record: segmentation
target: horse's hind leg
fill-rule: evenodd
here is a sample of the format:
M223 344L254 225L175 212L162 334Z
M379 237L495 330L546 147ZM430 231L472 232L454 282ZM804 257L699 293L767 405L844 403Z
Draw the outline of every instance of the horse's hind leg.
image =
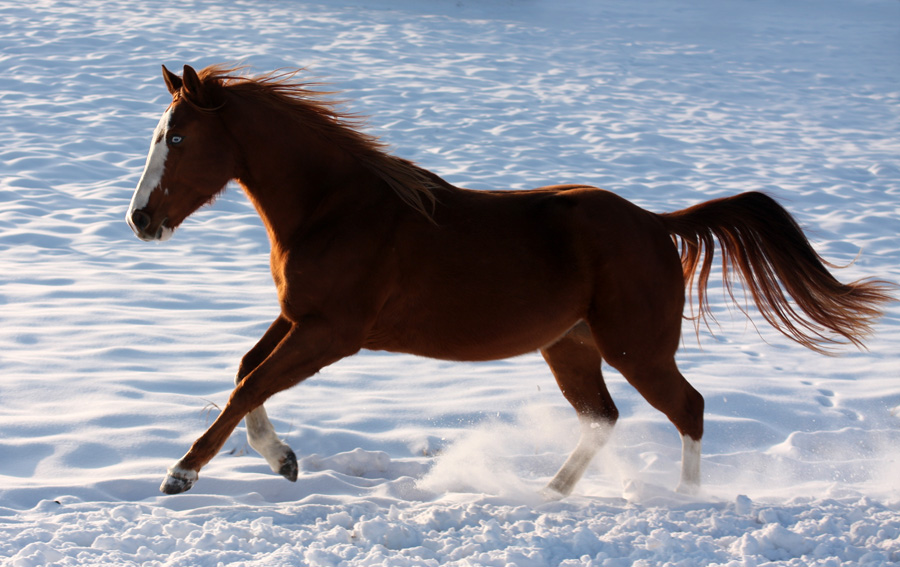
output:
M581 423L581 434L577 446L546 488L545 493L548 497L568 495L586 470L593 457L606 442L618 416L618 412L605 384L601 371L601 357L587 325L581 322L557 342L541 351L552 371L563 394L576 410Z
M247 435L250 446L266 459L271 469L292 482L298 479L298 465L296 456L292 449L278 437L264 407L260 405L247 414L244 419L247 429ZM291 328L291 323L280 317L269 328L264 335L257 343L243 358L235 380L236 385L240 384L246 376L265 360Z
M679 372L673 357L669 362L658 366L650 364L633 367L619 368L625 377L652 406L664 413L675 426L681 435L682 441L682 466L680 482L677 491L687 493L695 493L700 487L700 468L701 440L703 433L703 422L704 400L701 394L695 390Z
M690 385L677 368L674 357L680 332L678 319L674 317L674 321L664 325L664 319L657 319L657 330L671 328L669 333L630 333L625 326L605 327L599 323L593 326L596 342L606 362L618 370L635 389L654 407L666 415L682 436L682 462L681 479L677 491L691 493L698 491L700 483L700 458L703 423L704 400L701 394Z
M696 491L700 481L700 444L703 433L704 398L685 379L676 366L675 355L680 343L685 294L684 274L678 252L668 232L653 216L623 208L616 222L607 223L595 233L598 271L594 274L596 290L586 317L596 346L605 362L617 370L651 405L665 414L681 434L683 450L680 491Z

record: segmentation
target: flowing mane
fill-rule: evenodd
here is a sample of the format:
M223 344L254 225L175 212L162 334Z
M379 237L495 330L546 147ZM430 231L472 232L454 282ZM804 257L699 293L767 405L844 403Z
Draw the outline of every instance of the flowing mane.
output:
M364 120L361 116L339 110L340 101L329 100L325 97L337 94L331 91L318 91L311 88L322 84L298 81L294 79L301 70L277 71L252 78L240 73L245 68L220 65L210 65L197 73L205 85L223 89L242 97L251 98L277 108L359 159L363 165L376 174L406 203L430 219L436 202L435 190L450 186L443 179L410 161L390 154L387 145L377 137L360 131Z

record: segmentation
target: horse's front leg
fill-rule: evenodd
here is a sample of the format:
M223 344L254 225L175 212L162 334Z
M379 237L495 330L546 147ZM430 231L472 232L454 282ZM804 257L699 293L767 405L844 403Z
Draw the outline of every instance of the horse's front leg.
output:
M263 456L273 471L293 482L298 478L298 463L294 451L278 437L268 417L264 406L260 405L248 413L244 419L246 425L249 445ZM238 385L270 355L291 329L291 322L281 316L276 319L257 343L243 358L234 383Z
M274 394L297 384L329 364L354 353L360 348L358 342L343 339L337 334L320 318L292 324L286 334L269 355L236 386L228 402L216 420L179 461L169 469L168 474L159 489L168 494L176 494L188 490L198 478L199 471L221 448L240 421L252 411L260 407L264 401Z

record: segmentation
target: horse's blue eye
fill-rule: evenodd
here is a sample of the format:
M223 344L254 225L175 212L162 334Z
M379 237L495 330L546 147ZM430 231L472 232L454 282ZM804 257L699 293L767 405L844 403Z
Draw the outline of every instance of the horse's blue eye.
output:
M183 137L181 136L175 135L170 138L170 143L174 145L176 145L182 142L183 141Z

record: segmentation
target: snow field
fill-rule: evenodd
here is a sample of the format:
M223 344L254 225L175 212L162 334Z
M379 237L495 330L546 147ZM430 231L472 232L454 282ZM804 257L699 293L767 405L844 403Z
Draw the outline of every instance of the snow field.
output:
M891 565L900 562L900 422L900 307L892 304L865 351L828 359L794 345L755 318L756 329L713 288L714 332L686 321L678 365L706 399L702 494L692 498L676 494L681 444L674 429L611 369L603 369L623 419L572 497L548 504L537 495L574 445L578 424L538 354L484 364L459 364L368 352L341 362L267 404L276 429L299 454L302 475L295 485L280 479L248 446L241 426L190 493L168 498L157 491L162 474L207 425L227 398L239 359L277 314L263 226L236 188L193 216L165 246L135 240L123 217L146 157L151 132L169 99L158 69L243 60L256 72L304 65L310 78L327 80L393 149L459 185L475 188L527 188L561 181L600 185L656 212L742 191L766 190L791 210L844 281L873 276L900 282L900 4L887 0L640 2L378 0L328 3L183 1L134 4L117 0L0 2L0 370L0 565L77 565L375 565L796 566Z

